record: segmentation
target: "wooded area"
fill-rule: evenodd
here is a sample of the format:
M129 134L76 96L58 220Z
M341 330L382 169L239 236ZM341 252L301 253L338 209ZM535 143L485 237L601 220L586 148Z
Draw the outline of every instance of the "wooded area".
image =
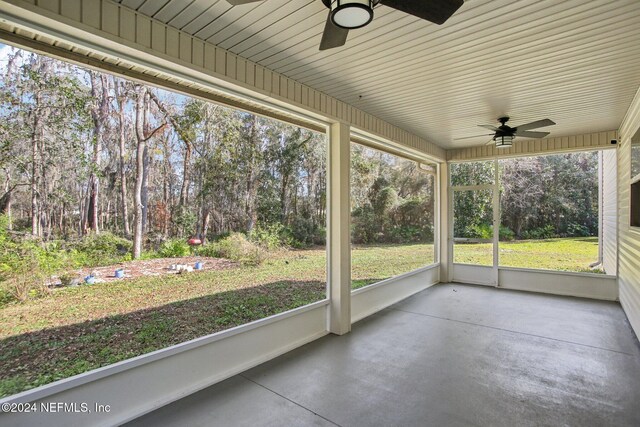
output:
M598 151L503 159L499 160L501 225L500 240L527 239L540 239L556 237L576 237L597 236L599 224L598 194L599 190L598 173ZM454 229L455 237L476 238L492 238L492 192L488 190L455 192L454 201L455 216ZM452 184L457 185L475 185L492 183L494 179L494 167L492 162L455 163L452 168Z
M3 71L0 96L2 120L0 131L2 158L0 170L3 187L0 210L9 216L11 229L28 233L43 240L75 238L108 231L134 241L133 258L139 257L143 249L168 238L198 236L203 239L236 231L249 233L260 224L281 223L295 244L305 245L322 242L325 222L326 147L324 135L272 120L132 82L106 74L82 69L47 57L16 50Z
M433 243L434 233L435 179L434 180L435 166L423 171L415 161L407 160L397 156L358 145L352 144L351 163L352 242L358 244L385 243Z
M0 200L0 213L8 217L8 228L16 235L30 235L37 241L76 241L107 232L132 242L132 258L140 258L145 250L156 250L166 240L197 237L206 242L237 232L261 238L276 239L285 246L302 247L325 244L326 200L326 136L299 127L89 70L15 48L8 57L0 85L0 137L2 194ZM353 144L352 157L353 243L433 242L433 177L418 167L417 163ZM115 240L121 247L129 249L127 242Z

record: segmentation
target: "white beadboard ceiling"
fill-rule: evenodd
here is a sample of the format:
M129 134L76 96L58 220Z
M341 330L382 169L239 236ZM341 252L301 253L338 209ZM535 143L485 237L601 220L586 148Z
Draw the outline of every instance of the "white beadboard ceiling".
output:
M374 21L365 28L351 31L345 47L320 52L318 48L327 12L321 0L269 0L233 7L224 0L119 0L122 4L344 101L446 148L455 148L485 144L490 137L459 140L453 139L486 133L478 124L494 124L497 117L505 114L511 116L511 126L548 117L558 124L544 129L552 132L553 137L617 129L640 84L640 0L466 0L461 9L441 27L384 6L376 7Z

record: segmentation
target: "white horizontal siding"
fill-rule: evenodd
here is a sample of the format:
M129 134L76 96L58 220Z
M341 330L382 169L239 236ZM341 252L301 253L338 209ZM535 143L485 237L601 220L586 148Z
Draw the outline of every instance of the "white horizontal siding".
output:
M640 338L640 229L630 227L630 217L629 212L630 206L631 140L640 130L640 92L639 90L620 128L621 138L621 145L618 150L618 186L619 228L618 267L619 289L620 301L636 333Z

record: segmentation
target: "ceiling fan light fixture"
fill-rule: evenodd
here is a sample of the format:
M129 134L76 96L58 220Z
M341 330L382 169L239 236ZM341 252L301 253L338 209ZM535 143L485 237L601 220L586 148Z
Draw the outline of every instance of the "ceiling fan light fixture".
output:
M346 29L355 29L363 27L370 23L373 18L373 8L374 4L373 0L334 0L331 4L331 21L337 26Z
M515 136L509 135L505 135L501 136L495 136L494 138L495 144L497 148L507 148L511 147L515 138Z

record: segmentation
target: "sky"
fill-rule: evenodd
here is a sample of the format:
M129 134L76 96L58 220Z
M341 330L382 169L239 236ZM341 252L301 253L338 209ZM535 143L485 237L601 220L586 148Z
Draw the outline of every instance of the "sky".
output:
M2 65L6 64L7 60L8 60L8 56L12 50L12 47L4 44L0 43L0 63L2 63Z

